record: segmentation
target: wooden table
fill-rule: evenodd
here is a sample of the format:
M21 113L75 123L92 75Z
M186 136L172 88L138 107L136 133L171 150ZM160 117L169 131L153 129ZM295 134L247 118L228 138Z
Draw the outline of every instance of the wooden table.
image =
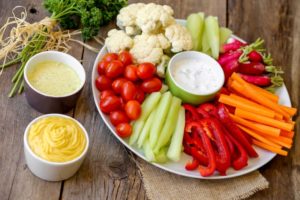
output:
M20 95L10 99L7 95L11 85L10 80L17 66L7 69L0 78L0 199L26 199L35 200L54 199L147 199L141 178L136 166L129 158L128 151L110 132L104 124L97 111L92 98L91 83L90 77L93 63L96 55L78 45L74 45L70 53L82 62L87 72L87 83L75 109L68 113L83 123L89 133L91 146L87 157L82 167L76 175L68 180L60 182L46 182L36 177L30 172L25 163L23 149L23 133L25 128L30 121L41 114L32 109L26 102L24 95ZM291 96L292 103L295 107L299 107L300 95L300 0L247 0L165 0L151 0L157 3L167 4L173 7L176 18L186 18L189 13L201 11L209 14L218 16L221 24L233 30L235 34L248 41L253 41L258 37L265 39L268 50L272 53L275 64L282 66L285 72L284 76L286 85ZM294 146L287 157L278 156L260 170L270 183L270 188L254 195L251 199L300 199L300 139L298 133L295 138ZM17 0L11 1L0 0L0 24L2 25L7 17L11 16L11 10L17 5L23 6L28 10L28 21L37 21L48 15L41 5L41 1L35 0ZM108 30L113 27L113 22L111 25L102 28L100 33L104 38ZM298 116L297 121L297 130L300 130L300 120Z

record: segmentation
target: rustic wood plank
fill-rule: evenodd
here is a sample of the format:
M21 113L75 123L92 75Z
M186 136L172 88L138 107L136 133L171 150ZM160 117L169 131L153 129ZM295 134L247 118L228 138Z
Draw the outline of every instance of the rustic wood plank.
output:
M288 89L294 107L299 107L300 76L299 69L300 59L299 54L300 46L300 9L299 2L295 0L291 0L287 1L281 0L272 1L266 0L240 1L229 1L228 12L228 17L229 27L240 37L248 41L254 41L258 36L265 40L267 48L272 54L274 59L274 64L282 66L285 72L284 76L286 85ZM300 122L298 116L297 123L297 132L293 148L288 157L282 157L278 156L272 161L260 170L270 183L270 189L258 193L251 198L253 199L300 199L299 189L300 185L299 174L299 166L300 162L299 157L299 132Z

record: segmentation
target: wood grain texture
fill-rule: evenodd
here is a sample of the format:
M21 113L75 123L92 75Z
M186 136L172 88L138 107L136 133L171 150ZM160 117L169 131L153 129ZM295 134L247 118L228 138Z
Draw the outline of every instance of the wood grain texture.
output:
M284 78L294 107L299 107L300 76L299 69L300 59L299 55L300 47L300 8L299 1L295 1L291 0L287 1L283 0L259 0L245 1L233 0L228 2L228 26L239 36L247 41L251 42L260 37L265 40L266 48L272 53L274 60L274 64L282 67L285 71ZM270 183L270 189L255 194L252 199L300 199L299 189L300 187L299 169L300 159L299 161L300 148L299 135L296 134L294 145L288 157L284 157L278 156L264 167L260 170ZM296 131L299 133L300 120L298 116L297 120Z

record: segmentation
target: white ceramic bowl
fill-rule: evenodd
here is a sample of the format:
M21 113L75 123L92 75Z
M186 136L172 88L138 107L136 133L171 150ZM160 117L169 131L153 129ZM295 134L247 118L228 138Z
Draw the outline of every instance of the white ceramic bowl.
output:
M89 146L89 138L87 132L83 126L75 119L65 115L57 114L46 114L48 115L43 115L37 118L30 122L25 131L24 136L24 145L25 159L28 167L32 173L42 179L49 181L59 181L67 179L74 175L77 172L86 156ZM34 153L31 149L28 143L28 136L29 130L32 125L39 120L43 118L49 117L50 116L55 116L67 118L72 120L79 125L79 127L83 130L86 140L86 146L84 150L81 155L73 160L65 162L52 162L41 158Z

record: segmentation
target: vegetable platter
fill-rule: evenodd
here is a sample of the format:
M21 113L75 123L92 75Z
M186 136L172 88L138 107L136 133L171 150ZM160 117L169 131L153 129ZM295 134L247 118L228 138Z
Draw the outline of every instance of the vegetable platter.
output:
M191 171L185 169L185 165L191 160L190 156L183 152L181 152L180 161L176 162L168 160L168 161L164 163L154 162L148 162L155 166L172 173L188 177L196 178L201 179L222 179L231 178L243 175L251 172L261 167L273 159L277 155L274 153L256 146L253 147L259 156L255 158L250 158L248 161L248 165L239 170L234 170L233 168L229 168L226 173L226 175L222 175L217 172L210 176L201 176L197 170ZM96 80L98 76L98 64L102 59L108 52L107 46L104 46L99 53L94 63L92 74L92 90L95 104L100 115L107 126L115 137L124 145L134 153L138 156L146 161L148 161L143 150L135 145L129 145L129 138L120 137L111 121L109 116L102 111L100 107L100 93L95 84L94 80ZM291 105L290 99L286 88L283 84L281 87L276 88L275 92L279 99L279 104L284 105L290 107ZM186 26L186 20L176 20L176 23ZM243 40L234 35L231 35L230 38L243 42Z

